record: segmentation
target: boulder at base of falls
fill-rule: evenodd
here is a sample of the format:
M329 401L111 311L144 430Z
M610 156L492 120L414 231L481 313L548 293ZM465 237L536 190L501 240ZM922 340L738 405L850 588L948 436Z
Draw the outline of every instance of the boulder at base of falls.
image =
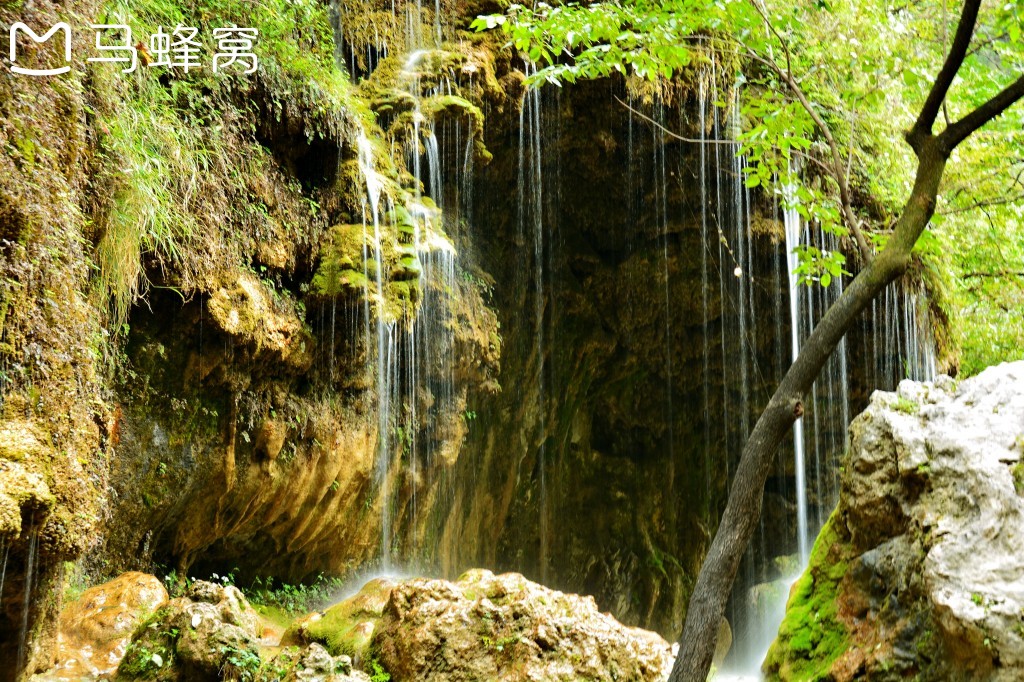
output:
M533 681L665 680L673 662L673 647L656 633L624 626L609 615L600 613L593 598L557 592L532 582L517 574L495 575L485 570L470 570L454 582L428 579L372 580L358 595L302 620L286 634L285 641L320 642L332 653L350 655L366 670L386 671L394 682Z
M230 678L234 672L255 672L261 665L257 634L259 623L258 615L237 588L197 580L187 588L184 596L170 600L137 628L117 671L117 680L197 681L218 680L225 674Z
M116 673L117 682L141 680L156 682L217 682L221 680L245 680L256 682L370 682L370 677L354 669L348 656L333 656L318 644L273 651L261 647L258 635L262 630L261 619L239 590L233 586L196 581L187 588L184 596L167 601L136 629Z
M850 445L843 464L839 505L815 543L808 569L792 588L785 618L763 668L770 679L801 680L1024 680L1024 362L997 366L959 384L947 376L930 383L902 382L895 393L875 392L867 409L850 425Z
M34 682L65 680L84 680L106 678L116 671L136 627L169 598L161 581L154 576L138 572L129 572L103 584L86 589L79 598L66 606L60 614L56 666L47 673L33 677Z

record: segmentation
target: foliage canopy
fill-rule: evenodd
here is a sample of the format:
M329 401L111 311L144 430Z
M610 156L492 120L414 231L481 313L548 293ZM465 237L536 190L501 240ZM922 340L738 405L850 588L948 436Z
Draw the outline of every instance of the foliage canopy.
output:
M746 159L746 184L776 194L783 203L794 202L803 218L846 240L863 261L885 245L896 217L913 184L915 157L904 139L952 42L960 3L937 0L898 4L887 0L767 2L763 0L673 0L669 2L629 1L509 7L506 14L477 18L476 29L502 29L512 47L540 66L530 82L556 84L616 74L661 83L677 77L693 82L716 70L718 79L727 74L740 92L741 150ZM1024 356L1024 148L1024 114L1018 106L993 121L955 150L940 192L936 214L915 248L918 276L925 277L938 302L959 322L964 371L971 374L992 363ZM942 106L941 120L948 126L993 96L1024 72L1021 7L1012 0L983 1L970 49ZM801 277L828 286L843 269L842 254L802 250Z

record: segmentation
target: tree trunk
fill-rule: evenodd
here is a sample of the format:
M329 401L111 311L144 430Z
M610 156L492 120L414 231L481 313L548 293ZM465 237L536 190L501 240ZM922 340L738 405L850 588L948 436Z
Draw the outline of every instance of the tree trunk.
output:
M796 420L803 412L802 400L842 338L861 313L884 288L904 273L909 265L911 250L933 214L940 181L949 152L938 138L930 136L920 145L918 168L914 187L886 247L852 282L815 328L759 418L743 450L723 516L692 593L680 642L680 649L669 682L705 682L716 646L716 635L742 557L760 518L763 491L775 454Z

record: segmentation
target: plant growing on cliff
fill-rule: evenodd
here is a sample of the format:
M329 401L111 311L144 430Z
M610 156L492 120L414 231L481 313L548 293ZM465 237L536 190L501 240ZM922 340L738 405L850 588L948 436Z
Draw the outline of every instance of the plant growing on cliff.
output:
M860 270L812 332L760 416L743 449L726 508L691 597L671 682L705 680L711 663L716 633L744 551L758 523L765 484L776 452L803 411L803 401L832 352L872 300L908 270L917 244L927 245L943 183L979 172L975 164L946 173L947 161L979 161L1017 141L1015 126L1002 115L1024 96L1024 46L1016 3L963 2L953 31L945 3L923 2L897 8L864 0L843 8L821 0L774 6L760 0L727 0L715 3L686 0L657 3L635 0L528 9L514 4L507 17L480 18L477 28L504 27L513 46L544 66L533 80L556 82L620 73L634 79L663 80L681 74L692 79L695 62L731 59L743 67L734 75L739 83L746 79L744 152L753 159L746 184L779 194L784 203L802 205L805 219L848 240L859 259ZM821 257L818 278L832 274L833 261ZM801 163L808 169L803 176L793 171ZM981 198L986 207L998 199Z
M371 658L368 665L369 669L370 677L371 682L390 682L391 676L384 668L377 658Z

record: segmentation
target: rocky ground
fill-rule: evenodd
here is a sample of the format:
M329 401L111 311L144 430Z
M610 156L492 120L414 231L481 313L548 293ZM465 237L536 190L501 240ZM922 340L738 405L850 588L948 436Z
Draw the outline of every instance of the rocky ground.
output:
M600 613L593 598L552 591L517 574L496 575L486 570L471 570L454 582L421 578L398 581L379 579L368 582L358 594L325 609L299 618L280 641L266 642L267 624L236 587L201 581L192 582L181 596L169 600L158 578L134 572L89 590L63 613L58 667L32 679L36 682L113 679L163 682L219 680L366 682L401 681L458 682L473 680L532 681L618 680L651 681L666 679L673 660L673 646L653 632L624 626L607 614Z
M868 409L852 423L839 505L814 547L809 569L793 587L784 622L764 668L771 679L803 680L834 679L1024 680L1024 500L1024 362L997 366L961 383L944 376L932 383L902 382L895 393L875 392Z

